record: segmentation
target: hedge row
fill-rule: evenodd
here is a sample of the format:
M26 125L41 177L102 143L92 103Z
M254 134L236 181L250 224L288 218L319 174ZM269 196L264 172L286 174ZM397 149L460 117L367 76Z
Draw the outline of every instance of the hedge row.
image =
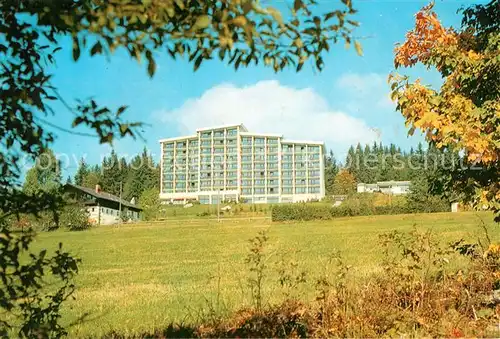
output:
M302 203L304 204L285 204L277 205L273 206L271 215L272 217L272 221L280 221L299 220L303 221L314 220L328 220L332 218L332 207L328 205L308 204Z
M339 217L377 215L391 215L424 212L441 212L449 210L442 206L433 210L421 211L416 211L414 207L398 205L388 206L368 206L348 204L343 204L337 207L332 207L329 205L303 204L285 204L273 206L271 215L272 217L272 221L299 221L322 220L330 220Z

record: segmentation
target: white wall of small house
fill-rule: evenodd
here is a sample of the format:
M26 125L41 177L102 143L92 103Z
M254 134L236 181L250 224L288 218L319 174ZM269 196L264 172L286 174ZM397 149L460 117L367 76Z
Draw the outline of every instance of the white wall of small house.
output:
M89 219L93 224L108 225L115 224L120 222L119 210L107 207L97 206L91 206L86 208L89 214ZM139 213L135 211L125 210L127 212L128 216L131 220L139 220Z

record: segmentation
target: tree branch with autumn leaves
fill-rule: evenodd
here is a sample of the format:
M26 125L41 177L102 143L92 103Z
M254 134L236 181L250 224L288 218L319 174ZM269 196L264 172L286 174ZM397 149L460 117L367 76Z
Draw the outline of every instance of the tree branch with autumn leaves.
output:
M409 68L420 65L437 70L443 78L443 85L437 90L423 84L420 79L411 82L408 76L393 72L388 76L392 92L391 96L397 105L396 109L405 117L410 136L417 129L424 134L428 142L435 144L439 148L447 148L461 151L470 166L474 165L475 170L465 169L451 171L446 187L450 190L461 192L461 200L473 203L477 208L493 210L496 215L496 220L500 222L500 173L499 169L500 155L500 67L500 36L499 23L491 20L499 10L499 1L495 0L486 5L479 5L463 10L464 17L462 27L458 29L443 27L433 9L433 4L423 7L416 15L415 28L406 34L406 40L395 47L395 69Z

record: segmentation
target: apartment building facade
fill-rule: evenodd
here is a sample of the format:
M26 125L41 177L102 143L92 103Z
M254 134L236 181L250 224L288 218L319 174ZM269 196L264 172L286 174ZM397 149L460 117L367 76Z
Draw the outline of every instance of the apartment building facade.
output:
M325 194L324 189L324 142L286 140L280 134L262 134L250 132L241 124L198 129L194 135L160 140L161 150L161 173L160 200L178 203L196 199L205 204L214 204L220 201L243 201L251 203L276 203L304 201L323 198Z

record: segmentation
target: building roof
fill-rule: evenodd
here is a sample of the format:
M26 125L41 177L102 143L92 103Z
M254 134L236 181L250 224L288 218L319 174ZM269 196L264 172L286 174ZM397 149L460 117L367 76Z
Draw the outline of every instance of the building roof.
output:
M196 130L196 132L200 132L204 131L213 130L224 129L236 127L240 127L241 131L245 131L244 132L248 131L246 127L241 123L239 124L221 125L217 126L200 128Z
M280 138L282 144L305 144L325 147L325 143L321 141L301 140L286 140L282 134L266 133L249 132L243 123L238 124L221 125L217 126L200 128L196 129L197 133L208 131L240 127L240 136L274 137ZM197 135L188 135L190 136L171 137L173 138L160 139L159 142L160 143L170 142L183 140L197 138Z
M94 189L81 186L69 183L68 183L63 186L66 187L70 187L83 192L92 196L98 199L106 200L118 203L120 203L124 206L135 209L142 210L141 208L134 204L109 193L101 191L97 192Z
M412 183L409 181L380 181L376 183L378 184L376 185L383 185L381 186L392 185L409 185Z
M283 144L306 144L311 145L324 146L324 142L320 141L302 140L294 140L284 139L280 141Z
M370 188L374 188L378 187L378 184L374 183L376 184L368 183L358 183L357 186L359 187L364 186L369 188L372 187Z
M265 137L273 137L282 138L283 136L284 135L269 133L263 133L245 132L240 132L240 135L244 136L248 136Z
M398 185L404 186L412 184L411 183L411 181L378 181L380 182L372 183L358 183L357 186L375 187L379 186Z
M198 138L197 135L190 135L188 136L184 136L176 137L161 139L160 138L159 143L170 142L175 141L179 141L192 139L196 139Z

